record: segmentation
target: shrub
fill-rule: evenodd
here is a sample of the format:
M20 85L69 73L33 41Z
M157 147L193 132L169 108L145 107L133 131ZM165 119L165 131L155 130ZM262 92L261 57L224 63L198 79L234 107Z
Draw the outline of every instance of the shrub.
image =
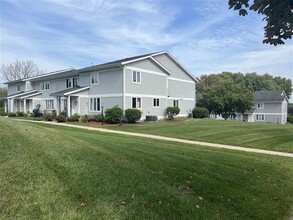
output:
M208 118L209 116L209 110L206 108L198 107L194 107L196 108L193 108L192 112L193 118Z
M287 117L287 122L293 124L293 117L292 116L288 116L290 117Z
M96 121L98 122L102 122L103 120L103 116L101 114L97 114L99 115L96 115Z
M54 116L51 114L44 114L43 116L43 120L48 121L53 121L54 120Z
M141 111L137 109L127 109L126 111L125 109L125 114L126 118L129 123L134 123L139 120L140 120L141 116Z
M58 122L65 122L66 120L66 116L63 114L61 113L55 117L55 120Z
M174 119L175 116L179 114L180 110L180 108L175 106L173 107L167 107L166 110L166 114L168 119Z
M92 115L88 116L88 122L96 122L96 116Z
M85 115L80 118L80 122L85 123L89 122L88 121L88 117L89 116Z
M109 109L108 108L105 112L106 115L105 119L107 122L115 124L120 123L123 115L123 110L117 106L114 107Z
M16 113L10 112L6 115L8 115L8 117L16 117L17 116Z
M6 113L4 108L0 108L0 116L6 116L8 114Z
M70 117L68 119L69 122L75 122L79 121L80 115L76 113L74 114Z
M24 117L24 112L18 111L16 113L17 118L18 117Z

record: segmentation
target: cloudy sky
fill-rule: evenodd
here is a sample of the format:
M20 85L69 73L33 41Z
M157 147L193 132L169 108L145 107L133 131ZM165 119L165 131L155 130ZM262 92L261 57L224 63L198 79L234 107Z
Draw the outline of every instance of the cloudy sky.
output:
M275 47L271 45L262 44L264 23L261 15L251 12L245 17L238 16L238 12L228 9L228 0L116 0L0 0L0 64L8 64L16 60L32 60L42 69L48 72L71 67L79 68L123 58L158 51L167 50L196 76L224 71L268 73L293 79L292 39L284 45Z

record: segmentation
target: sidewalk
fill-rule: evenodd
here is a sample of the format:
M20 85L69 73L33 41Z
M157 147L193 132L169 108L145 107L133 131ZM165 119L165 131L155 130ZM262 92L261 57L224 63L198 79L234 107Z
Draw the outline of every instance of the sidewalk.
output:
M113 130L103 128L89 127L70 124L62 123L51 122L41 121L33 121L29 120L17 119L17 120L21 121L37 123L49 124L53 125L77 128L93 131L97 131L107 133L119 134L123 135L139 137L154 139L161 140L176 142L187 144L198 145L208 147L218 148L225 149L240 151L247 152L262 154L280 156L293 158L293 154L291 153L282 152L266 150L253 148L240 147L240 146L227 145L212 143L197 141L175 138L167 137L156 135L147 134L130 132Z

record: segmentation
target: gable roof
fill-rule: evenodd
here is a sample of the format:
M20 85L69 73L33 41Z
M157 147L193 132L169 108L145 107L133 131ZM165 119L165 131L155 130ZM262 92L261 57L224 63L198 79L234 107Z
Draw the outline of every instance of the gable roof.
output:
M72 94L78 92L88 89L89 89L89 86L80 87L82 86L78 86L76 87L70 88L63 90L53 93L50 94L50 96L64 96Z
M254 92L253 97L254 101L281 101L279 102L285 101L283 100L288 98L283 90L271 90L269 91L258 91Z

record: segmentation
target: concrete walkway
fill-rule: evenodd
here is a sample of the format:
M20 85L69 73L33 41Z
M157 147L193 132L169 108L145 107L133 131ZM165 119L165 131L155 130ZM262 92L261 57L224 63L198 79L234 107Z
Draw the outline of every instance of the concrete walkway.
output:
M156 135L138 133L122 131L113 130L102 128L92 127L82 126L64 123L49 122L43 121L36 121L17 119L17 120L21 121L37 123L49 124L53 125L70 127L74 128L78 128L93 131L97 131L106 133L110 133L123 135L139 137L154 139L161 140L176 142L187 144L198 145L208 147L218 148L225 149L254 153L272 155L293 158L293 154L292 153L288 153L275 151L266 150L251 148L241 147L237 146L227 145L212 143L197 141L175 138L167 137Z

